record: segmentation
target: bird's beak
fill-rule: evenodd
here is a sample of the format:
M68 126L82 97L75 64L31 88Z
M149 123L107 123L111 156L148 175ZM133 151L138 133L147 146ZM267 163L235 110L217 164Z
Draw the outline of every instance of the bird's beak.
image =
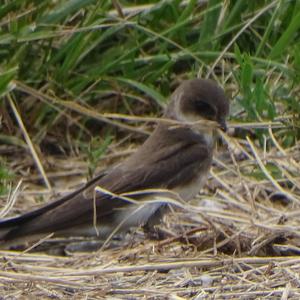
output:
M225 132L227 131L227 125L225 120L222 120L219 122L221 130Z

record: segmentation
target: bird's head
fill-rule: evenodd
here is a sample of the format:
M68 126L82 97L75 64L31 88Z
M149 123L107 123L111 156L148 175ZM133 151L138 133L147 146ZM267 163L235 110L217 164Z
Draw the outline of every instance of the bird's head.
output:
M185 81L172 93L171 102L168 107L165 116L183 122L191 122L203 121L203 125L207 121L215 121L222 130L226 131L226 118L229 113L229 102L225 95L224 91L214 81L203 79L194 79Z

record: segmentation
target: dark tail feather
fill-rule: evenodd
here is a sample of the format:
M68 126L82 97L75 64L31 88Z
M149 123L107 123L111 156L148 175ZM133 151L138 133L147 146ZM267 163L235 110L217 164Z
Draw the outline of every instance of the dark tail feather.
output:
M103 172L97 176L93 179L78 189L50 203L45 205L42 207L27 213L23 214L19 216L0 220L0 247L3 240L7 240L12 239L15 234L18 230L20 228L28 222L48 211L57 207L74 197L86 189L97 181L107 173Z
M60 205L72 197L75 192L74 192L58 200L51 203L40 208L24 214L19 216L0 220L0 247L3 241L5 241L10 240L15 234L18 230L20 228L28 222L41 215L45 212L56 207Z
M21 217L17 217L1 220L0 221L0 247L1 249L6 248L5 245L11 238L10 238L14 232L18 231L18 230L20 227L22 216Z

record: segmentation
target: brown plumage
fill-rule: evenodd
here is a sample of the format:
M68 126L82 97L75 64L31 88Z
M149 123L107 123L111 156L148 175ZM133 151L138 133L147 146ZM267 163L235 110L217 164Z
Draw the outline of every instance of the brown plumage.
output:
M161 121L154 132L136 152L127 159L107 172L93 179L83 187L72 193L38 209L17 217L0 221L0 247L5 245L19 243L37 238L53 232L58 235L66 235L97 234L93 224L94 213L93 198L95 186L99 186L115 194L119 194L146 189L169 189L177 193L185 200L189 200L197 194L204 182L210 167L213 153L215 127L192 124L190 122L210 120L217 122L221 128L226 129L225 119L229 111L229 103L224 94L223 90L213 82L208 80L195 79L183 82L174 92L164 115L164 119L171 119L181 123L175 124ZM101 239L107 237L122 221L126 220L120 229L125 229L131 226L135 226L147 223L164 203L158 201L149 204L135 212L136 205L130 204L122 199L98 192L96 199L96 206L97 224ZM137 196L135 200L151 199L151 194Z

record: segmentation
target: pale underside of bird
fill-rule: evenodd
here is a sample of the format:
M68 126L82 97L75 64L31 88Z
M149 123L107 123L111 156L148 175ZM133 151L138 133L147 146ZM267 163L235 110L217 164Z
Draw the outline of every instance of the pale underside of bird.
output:
M204 184L211 165L214 145L214 139L217 128L226 129L225 121L229 111L229 103L225 96L224 91L212 81L200 79L186 80L178 87L172 95L164 115L154 131L141 147L127 159L106 172L96 177L79 189L49 204L20 216L0 221L0 248L6 248L10 246L38 239L52 233L56 236L67 236L98 235L100 239L105 239L112 233L132 227L146 224L159 215L165 205L166 194L188 201L196 195ZM130 194L130 202L120 196ZM158 190L170 190L170 194L163 191L153 191Z

